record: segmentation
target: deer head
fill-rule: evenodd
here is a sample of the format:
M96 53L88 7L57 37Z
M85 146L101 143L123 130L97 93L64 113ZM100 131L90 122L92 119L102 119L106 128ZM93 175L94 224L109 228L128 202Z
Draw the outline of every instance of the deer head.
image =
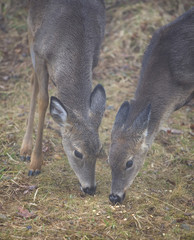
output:
M130 115L133 114L130 110L130 105L128 101L125 101L121 106L117 114L112 131L111 140L111 145L109 155L109 163L111 168L112 176L112 180L111 193L109 197L110 201L114 203L120 202L120 203L124 200L126 190L129 188L140 169L143 164L148 149L148 145L146 143L146 138L148 131L148 126L150 115L150 110L151 108L149 104L144 110L140 112L134 120L130 123Z
M88 111L87 118L85 118L79 113L67 108L60 100L55 97L51 97L50 110L51 115L55 121L55 122L59 124L61 128L62 142L64 150L68 158L70 165L78 178L81 185L81 189L86 193L93 195L95 192L96 187L95 178L95 171L96 159L101 148L98 131L99 125L100 125L105 108L106 97L104 88L99 84L94 89L90 97L90 102Z

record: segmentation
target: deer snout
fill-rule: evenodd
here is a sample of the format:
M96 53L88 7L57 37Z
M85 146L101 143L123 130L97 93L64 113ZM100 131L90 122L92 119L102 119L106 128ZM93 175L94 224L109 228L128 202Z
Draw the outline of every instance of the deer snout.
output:
M118 203L122 203L125 197L125 193L121 196L123 197L118 196L120 195L114 194L113 193L109 195L109 200L114 204Z
M92 187L87 187L82 189L84 193L88 194L93 196L95 194L96 190L96 186Z

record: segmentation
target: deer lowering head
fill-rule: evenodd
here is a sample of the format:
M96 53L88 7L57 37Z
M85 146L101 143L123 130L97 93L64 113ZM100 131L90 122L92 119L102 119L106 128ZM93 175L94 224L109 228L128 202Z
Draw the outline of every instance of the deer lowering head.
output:
M58 98L52 96L50 104L50 111L53 118L61 127L62 143L70 164L78 178L84 192L94 194L96 186L95 181L95 170L96 158L101 147L98 134L98 130L105 108L106 95L102 85L97 85L92 92L92 70L97 66L101 43L104 35L105 23L105 6L103 0L76 0L72 1L66 0L30 0L28 19L28 32L30 52L32 60L33 69L31 102L27 128L20 151L21 159L31 159L30 165L29 176L39 175L43 159L42 152L42 142L44 121L47 108L49 102L48 83L50 78L56 87ZM38 98L38 108L39 114L37 136L34 148L32 150L32 144L33 122L37 96Z
M111 141L111 146L109 156L109 163L111 168L112 174L112 183L110 199L112 203L122 202L125 196L126 191L132 183L140 169L144 161L148 148L146 141L146 137L148 132L148 127L150 116L150 112L151 106L149 105L139 113L133 121L129 121L130 117L130 109L131 107L128 101L127 101L122 104L116 116L115 122L112 130Z
M118 111L112 131L112 141L110 149L109 158L112 174L112 182L111 193L109 198L112 203L122 202L125 196L125 193L132 183L144 162L146 154L162 124L170 115L173 111L177 110L189 102L194 96L194 41L194 8L191 9L171 23L163 27L156 31L144 55L140 77L136 91L134 100L130 104L125 101Z
M101 148L100 140L99 139L98 130L105 108L106 95L103 87L99 83L95 88L92 93L90 99L90 108L89 106L87 117L84 119L82 115L67 108L60 100L55 97L51 97L50 112L53 118L60 126L62 138L62 143L70 165L74 171L78 178L81 185L81 189L86 193L91 195L95 193L96 186L95 179L95 171L96 159Z

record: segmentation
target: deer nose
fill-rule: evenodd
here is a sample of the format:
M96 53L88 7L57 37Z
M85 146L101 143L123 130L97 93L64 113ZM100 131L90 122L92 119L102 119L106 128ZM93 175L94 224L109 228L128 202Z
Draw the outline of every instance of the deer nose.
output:
M92 187L89 187L83 188L83 190L86 194L93 195L95 194L96 190L96 186Z
M109 200L114 204L118 203L122 203L123 199L124 201L125 195L124 193L122 197L121 197L115 194L110 194L109 196Z

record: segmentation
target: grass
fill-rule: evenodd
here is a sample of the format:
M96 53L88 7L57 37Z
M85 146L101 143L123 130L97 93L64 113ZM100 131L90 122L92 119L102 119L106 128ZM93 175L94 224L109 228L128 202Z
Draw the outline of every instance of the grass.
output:
M5 19L7 33L1 32L0 37L0 130L0 239L5 240L25 239L74 240L78 239L115 240L125 239L136 240L158 239L175 240L190 240L194 238L193 226L194 222L193 213L193 172L194 146L190 126L194 118L192 107L185 107L172 115L166 124L170 127L181 130L183 134L177 135L160 132L148 154L145 164L129 190L126 198L122 205L112 206L108 199L111 182L111 176L106 155L97 160L96 175L98 188L95 197L86 196L81 193L77 179L70 167L61 145L61 140L56 131L46 127L50 125L55 127L48 113L46 119L43 146L45 159L42 174L34 179L27 176L27 164L20 161L19 154L20 146L25 129L25 122L28 114L31 65L28 50L25 20L27 12L25 1L16 1L13 6L11 1L6 1L2 13ZM133 1L129 1L107 1L107 19L106 34L102 49L99 65L95 70L94 79L94 86L99 82L103 84L107 93L107 109L100 130L100 137L106 154L107 154L110 142L110 134L116 113L122 102L133 97L140 69L142 56L154 30L174 19L194 4L190 1ZM55 90L49 85L50 92L54 94Z

